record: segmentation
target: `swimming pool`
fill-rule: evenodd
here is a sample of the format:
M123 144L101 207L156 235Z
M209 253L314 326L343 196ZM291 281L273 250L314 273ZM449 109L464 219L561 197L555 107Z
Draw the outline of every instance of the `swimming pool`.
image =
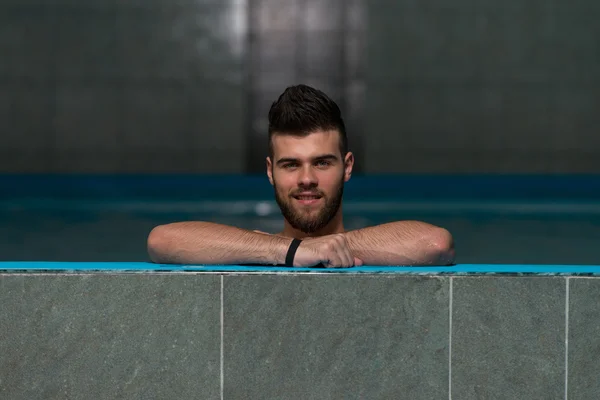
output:
M443 267L368 267L324 270L289 268L222 266L164 266L146 263L145 237L154 225L175 220L202 219L275 232L281 224L267 181L261 177L3 177L0 210L1 255L0 273L0 395L12 399L51 398L176 398L180 399L303 398L336 398L483 399L596 398L598 391L600 335L600 267L595 250L599 229L598 178L579 177L398 177L357 179L347 186L347 229L398 219L422 219L448 228L455 235L459 265Z
M134 262L147 261L145 242L148 233L155 225L182 220L205 220L276 233L283 225L266 177L104 176L5 176L0 179L0 261L103 261ZM352 229L400 219L419 219L447 228L455 237L458 263L491 264L598 264L597 242L600 237L600 177L467 176L463 177L393 177L355 177L346 186L344 210L346 229Z

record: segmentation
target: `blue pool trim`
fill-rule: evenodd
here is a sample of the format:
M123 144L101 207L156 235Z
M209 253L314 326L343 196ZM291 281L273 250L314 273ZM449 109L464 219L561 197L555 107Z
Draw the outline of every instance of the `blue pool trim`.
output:
M459 275L470 274L528 274L551 275L600 275L600 265L538 265L516 264L459 264L451 266L439 266L417 267L410 266L402 267L365 266L361 267L328 269L320 268L298 268L259 266L220 265L176 265L156 264L145 262L0 262L0 271L37 271L84 272L96 271L117 272L181 272L185 271L198 272L262 273L296 273L301 272L343 274L399 274L416 275L455 274Z

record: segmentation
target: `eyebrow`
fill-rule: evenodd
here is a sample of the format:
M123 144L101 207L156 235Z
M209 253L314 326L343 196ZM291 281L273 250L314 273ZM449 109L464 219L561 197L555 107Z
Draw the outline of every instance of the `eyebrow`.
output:
M313 158L312 161L321 161L326 160L335 161L339 158L336 155L332 154L324 154L326 155L321 155ZM297 162L300 160L296 158L291 158L287 157L289 158L282 158L277 161L276 164L279 165L286 163L293 162Z

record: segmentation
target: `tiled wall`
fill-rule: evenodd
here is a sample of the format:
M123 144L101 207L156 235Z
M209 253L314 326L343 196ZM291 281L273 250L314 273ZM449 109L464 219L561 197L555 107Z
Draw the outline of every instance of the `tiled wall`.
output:
M0 274L0 393L9 399L54 398L164 398L193 399L299 398L402 399L593 399L598 393L600 333L598 329L600 284L597 278L546 276L428 276L323 274L236 275L164 274L41 274Z
M220 173L263 172L266 143L265 118L270 104L287 86L297 83L309 83L327 91L346 110L356 143L360 142L363 92L362 70L364 39L364 12L361 1L337 2L310 0L299 2L259 0L193 1L98 0L83 2L56 0L48 3L7 0L0 7L0 171L25 172L216 172Z
M600 6L598 2L587 0L482 1L470 0L453 1L369 0L369 25L366 116L366 171L374 172L600 172L600 112L600 54L598 47Z
M51 0L4 0L0 2L0 172L263 172L266 145L265 118L270 102L289 84L303 82L319 86L339 101L346 114L352 148L357 154L357 169L368 172L600 172L600 112L600 56L597 50L599 5L592 0L522 2L375 0L313 0L291 1L263 0L118 0Z
M292 1L270 0L250 0L249 5L250 27L249 56L249 110L250 122L247 130L249 137L247 152L248 170L254 172L264 172L268 128L267 113L271 104L288 85L299 83L305 83L321 89L334 99L343 111L349 137L349 143L359 160L357 170L363 170L363 116L365 90L364 83L364 70L367 62L364 56L367 38L366 19L366 3L362 0L312 0Z
M86 1L54 0L50 3L9 0L0 4L0 171L117 172L237 172L243 171L245 146L246 106L244 72L246 25L246 3L235 0L195 2L189 1Z

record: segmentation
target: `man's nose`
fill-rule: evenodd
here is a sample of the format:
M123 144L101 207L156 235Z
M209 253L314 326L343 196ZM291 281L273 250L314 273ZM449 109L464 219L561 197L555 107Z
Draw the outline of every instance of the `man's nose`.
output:
M316 174L314 173L313 169L309 166L302 168L299 178L299 184L302 186L308 187L312 186L316 186L317 182Z

